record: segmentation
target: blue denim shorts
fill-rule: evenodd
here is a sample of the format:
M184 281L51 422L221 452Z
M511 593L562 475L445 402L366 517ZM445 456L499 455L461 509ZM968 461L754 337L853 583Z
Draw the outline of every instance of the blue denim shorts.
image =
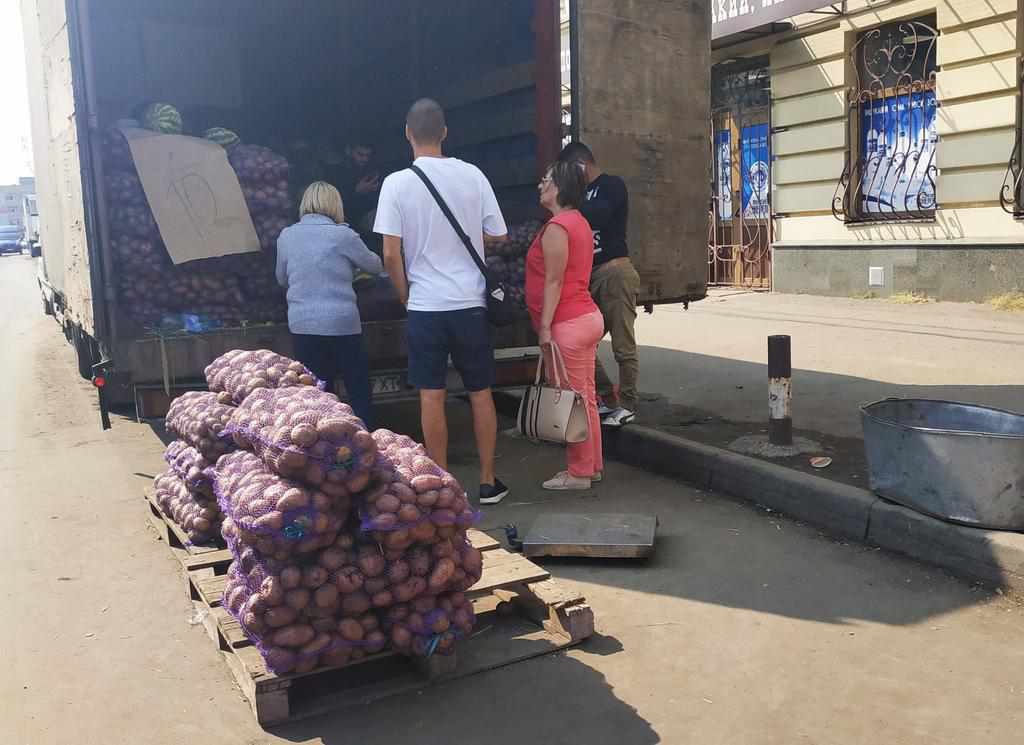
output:
M491 388L496 380L491 332L484 307L463 310L434 312L408 311L407 342L409 361L409 383L417 389L442 390L447 387L447 372L449 355L467 391L476 392Z

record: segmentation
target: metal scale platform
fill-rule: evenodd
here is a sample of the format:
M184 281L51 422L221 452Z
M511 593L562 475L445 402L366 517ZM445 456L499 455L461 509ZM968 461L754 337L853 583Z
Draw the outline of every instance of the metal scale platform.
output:
M584 514L545 514L538 517L521 542L524 556L535 557L646 558L653 554L658 521L656 516L639 514Z

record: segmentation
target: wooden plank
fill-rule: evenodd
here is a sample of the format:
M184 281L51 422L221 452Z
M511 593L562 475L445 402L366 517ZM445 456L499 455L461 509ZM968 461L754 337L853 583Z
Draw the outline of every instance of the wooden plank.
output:
M806 124L844 117L847 111L844 94L841 89L835 89L782 100L774 101L772 107L772 127L779 127Z
M1016 120L1016 96L1012 94L996 97L943 105L938 110L937 132L941 136L962 132L967 132L999 128L1013 124Z
M198 555L189 557L182 562L187 572L205 568L213 568L218 574L222 574L226 571L227 567L233 559L231 552L227 549L215 549Z
M999 55L1016 53L1015 20L1009 19L960 31L944 34L936 48L937 64L943 66L952 65Z
M986 61L950 70L940 71L937 75L936 87L938 99L942 102L963 98L1017 89L1017 58L1005 58L994 61Z
M845 165L845 152L841 150L834 150L825 152L779 157L772 167L772 178L776 185L831 179L838 180Z
M501 548L501 543L486 533L474 528L467 529L467 537L471 545L483 552L499 548Z
M220 605L227 580L226 575L218 575L211 577L204 577L197 579L193 579L192 584L197 590L201 599L211 607L216 607Z
M832 29L791 40L780 44L771 50L770 57L773 74L785 68L815 63L829 57L842 55L844 51L844 34L837 26Z
M513 554L503 549L496 549L483 553L484 565L483 574L480 581L467 592L468 595L477 595L491 592L497 589L520 583L524 583L548 578L550 573L519 554Z
M829 181L779 186L774 190L772 207L775 212L787 214L793 214L807 212L817 212L831 210L840 174L836 174Z
M844 120L836 120L825 123L805 126L794 127L783 132L773 134L772 152L777 156L800 153L838 149L845 147L846 129L846 124Z
M936 162L939 169L1001 165L1005 166L1009 159L1014 143L1016 133L1014 127L1007 127L1002 129L946 135L936 150Z
M998 202L1001 189L1006 170L1005 165L1000 167L991 167L943 172L937 186L939 204L943 206L955 204L977 204Z
M845 59L838 59L772 74L771 86L773 98L785 98L835 88L840 88L844 85L845 75Z

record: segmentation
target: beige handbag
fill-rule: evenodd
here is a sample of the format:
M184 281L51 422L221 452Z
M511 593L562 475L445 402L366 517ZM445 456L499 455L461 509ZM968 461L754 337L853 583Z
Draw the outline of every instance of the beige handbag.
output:
M555 386L541 382L544 365L544 355L539 360L535 383L525 391L519 410L517 428L522 435L532 440L559 443L577 443L586 441L589 436L589 422L585 400L580 393L570 388L563 358L557 344L551 343L551 353Z

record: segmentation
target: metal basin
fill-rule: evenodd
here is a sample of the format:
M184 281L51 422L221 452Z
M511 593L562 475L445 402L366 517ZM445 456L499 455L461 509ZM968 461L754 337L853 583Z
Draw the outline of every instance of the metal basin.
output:
M973 526L1007 530L1024 530L1024 415L977 405L922 399L886 399L860 407L871 489L878 495L921 512L950 521Z

